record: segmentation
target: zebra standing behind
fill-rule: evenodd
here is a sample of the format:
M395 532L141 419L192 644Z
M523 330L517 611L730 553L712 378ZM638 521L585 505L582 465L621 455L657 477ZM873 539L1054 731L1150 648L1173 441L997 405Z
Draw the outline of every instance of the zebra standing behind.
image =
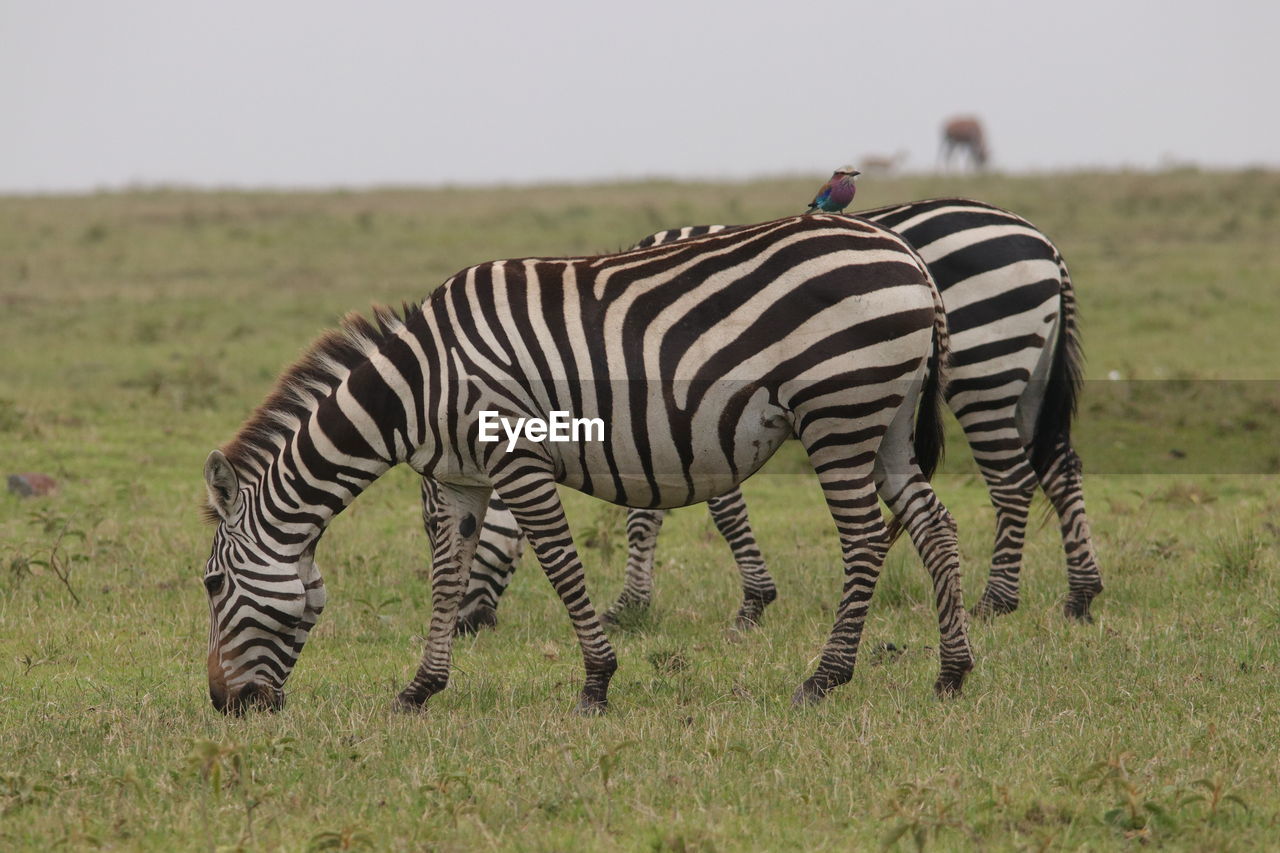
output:
M330 520L387 470L402 461L434 482L432 612L423 662L397 701L400 708L415 710L447 685L458 609L490 496L496 492L520 526L569 613L582 650L586 674L578 709L603 711L616 659L585 589L582 567L555 487L559 482L614 503L659 507L683 505L723 494L756 471L793 432L811 457L840 537L845 578L833 628L814 673L796 690L793 702L811 703L851 677L866 611L890 540L876 497L883 497L922 555L934 579L941 627L939 693L957 692L973 663L967 635L954 526L916 460L931 470L941 449L939 376L948 338L940 298L924 265L899 236L869 223L838 216L795 216L696 240L599 257L497 261L462 270L402 318L380 310L372 323L354 315L310 348L224 449L211 452L204 469L214 540L204 579L210 605L209 690L214 706L227 712L284 706L284 685L326 600L315 549ZM480 441L485 414L548 420L556 410L606 422L604 441L551 443L526 435L508 444Z
M1083 497L1080 460L1069 442L1081 371L1074 291L1066 266L1054 243L1025 219L988 204L966 199L936 199L884 207L855 214L897 232L922 255L939 289L947 312L952 354L946 400L961 424L996 510L996 537L987 587L974 611L981 616L1005 614L1017 609L1023 548L1030 507L1038 485L1045 492L1058 515L1066 558L1068 589L1064 610L1069 618L1090 621L1090 603L1103 590ZM496 624L496 604L509 581L523 546L518 527L496 498L489 509L458 625L465 631ZM708 501L711 518L732 549L743 583L743 601L736 620L739 627L753 626L778 593L752 531L741 492L736 490ZM628 608L646 608L651 602L654 553L663 510L631 510L627 522L628 556L624 590L605 615L607 622ZM636 247L649 247L732 229L728 226L703 225L658 232L641 240ZM424 483L424 513L430 514L430 488Z

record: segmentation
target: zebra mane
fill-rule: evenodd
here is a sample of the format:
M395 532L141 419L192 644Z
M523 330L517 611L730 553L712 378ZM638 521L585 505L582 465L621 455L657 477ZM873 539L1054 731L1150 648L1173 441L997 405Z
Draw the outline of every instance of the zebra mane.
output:
M221 451L242 478L260 476L285 442L318 406L338 388L354 368L365 362L414 317L422 313L421 304L404 304L400 311L381 305L372 306L372 320L354 312L347 314L336 328L325 332L306 349L298 360L281 373L273 389ZM206 516L216 522L217 514L207 507Z

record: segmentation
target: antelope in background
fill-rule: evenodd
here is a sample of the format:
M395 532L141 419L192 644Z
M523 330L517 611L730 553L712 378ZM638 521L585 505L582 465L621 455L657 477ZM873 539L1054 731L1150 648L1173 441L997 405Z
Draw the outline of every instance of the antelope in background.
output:
M940 156L940 161L944 167L949 166L953 155L957 150L968 153L969 159L974 169L980 171L985 169L989 154L982 125L975 116L959 116L950 119L944 123Z
M859 169L864 174L870 174L889 175L895 173L908 160L908 151L900 150L891 155L875 154L869 154L862 157L859 163Z

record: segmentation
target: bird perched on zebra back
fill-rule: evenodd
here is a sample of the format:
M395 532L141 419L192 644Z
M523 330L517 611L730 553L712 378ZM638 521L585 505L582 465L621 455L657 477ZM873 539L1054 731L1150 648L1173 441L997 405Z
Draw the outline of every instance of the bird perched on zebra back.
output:
M860 173L851 166L845 165L836 170L831 177L820 189L805 212L812 213L817 211L826 212L840 212L852 202L856 192L855 179Z

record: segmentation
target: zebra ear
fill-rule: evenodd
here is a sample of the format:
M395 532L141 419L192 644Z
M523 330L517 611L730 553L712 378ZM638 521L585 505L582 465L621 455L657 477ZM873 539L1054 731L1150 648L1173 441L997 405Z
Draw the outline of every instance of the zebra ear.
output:
M238 477L229 461L221 451L215 449L208 457L205 464L204 473L208 495L209 505L214 512L225 521L233 515L239 500L239 490Z

